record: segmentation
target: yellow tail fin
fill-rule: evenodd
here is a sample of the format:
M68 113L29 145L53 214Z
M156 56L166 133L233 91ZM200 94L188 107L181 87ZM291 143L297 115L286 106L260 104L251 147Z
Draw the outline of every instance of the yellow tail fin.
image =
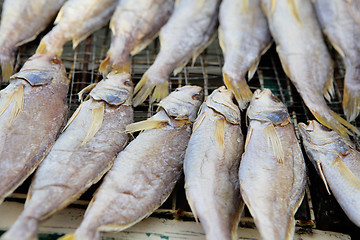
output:
M57 239L59 240L73 240L74 238L74 234L67 234L63 236L59 238Z
M99 69L100 73L107 74L111 68L116 71L120 73L122 72L126 72L129 73L130 71L130 61L121 62L117 64L114 64L114 63L110 56L108 55L102 62L100 65Z
M240 109L245 109L248 103L251 99L253 94L252 93L250 89L245 80L245 79L238 81L236 81L232 79L225 73L223 73L223 76L224 82L228 89L229 89L234 93L235 97L238 102Z
M35 54L44 54L49 52L48 46L46 44L44 40L41 40L41 41L37 49ZM54 52L53 53L58 56L61 56L62 52L62 49L58 50Z
M348 121L350 121L350 122L356 119L356 118L359 114L360 110L360 91L352 91L347 88L347 86L344 87L343 102L343 107L344 113Z
M136 95L133 99L133 104L135 107L139 105L144 102L149 95L150 95L154 88L155 88L153 95L151 98L152 101L158 101L162 99L168 95L168 82L166 81L162 83L152 83L148 77L146 73L145 73L141 79L135 87L134 92Z
M13 73L13 68L14 60L12 59L11 59L1 62L2 76L2 80L5 82L9 82L10 77Z
M353 133L357 134L358 135L360 134L359 130L354 126L341 117L336 113L330 110L327 112L320 114L317 112L313 110L311 110L314 116L320 123L329 128L332 129L337 132L346 139L350 139L348 135L353 135Z

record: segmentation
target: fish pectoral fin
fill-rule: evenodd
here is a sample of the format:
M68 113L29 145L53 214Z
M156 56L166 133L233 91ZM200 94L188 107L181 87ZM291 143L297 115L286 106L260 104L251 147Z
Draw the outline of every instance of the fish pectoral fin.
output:
M253 132L253 128L251 125L248 129L248 134L247 132L245 143L244 149L246 152L246 149L251 138Z
M339 172L344 179L353 187L351 188L357 189L357 191L360 191L360 179L357 177L355 175L343 161L341 158L341 157L338 156L333 163L332 163L334 167L336 167Z
M8 125L10 127L17 118L22 111L24 104L24 85L20 85L14 92L13 96L14 104L9 118Z
M168 121L164 120L147 119L147 120L142 121L130 124L126 126L125 134L126 133L131 133L148 129L153 129L160 128L160 126L164 123L168 123Z
M55 25L59 23L63 16L64 12L64 7L61 7L61 8L58 13L55 19L54 23Z
M224 117L220 117L222 118L218 118L215 122L215 136L216 142L221 153L224 149L225 148L224 144L225 138L225 121L226 121Z
M223 77L224 83L228 89L232 91L233 92L238 103L240 109L245 109L248 103L251 99L253 94L245 80L246 79L243 79L239 81L235 81L224 72L223 73Z
M329 189L326 178L323 172L321 163L319 162L315 163L317 164L317 166L320 176L324 183L327 191L330 196L331 194L330 189Z
M276 0L270 0L271 3L270 8L269 17L272 16L273 12L274 13L276 5Z
M206 116L206 112L203 112L196 121L193 125L192 132L193 133L196 131L201 124L205 118Z
M298 9L296 2L296 0L287 0L288 6L290 9L291 13L295 20L296 19L301 25L302 23Z
M83 96L86 92L87 93L91 92L92 88L93 90L97 84L98 83L94 83L92 84L91 84L82 89L78 94L78 97L81 102L83 101Z
M103 122L105 109L105 103L101 102L100 106L94 107L92 110L92 119L91 124L87 133L87 134L82 143L83 146L85 144L92 139L101 127Z
M243 13L247 13L249 9L249 0L242 0L242 5L241 10Z
M274 153L275 157L279 163L283 164L284 163L284 159L285 157L281 142L281 141L277 133L274 125L273 124L269 124L268 126L264 128L264 133L266 137L268 140L268 145L272 144L271 145L272 149Z
M122 231L132 225L134 224L132 223L130 224L123 225L119 224L115 224L100 226L98 229L98 231L103 232L118 232Z

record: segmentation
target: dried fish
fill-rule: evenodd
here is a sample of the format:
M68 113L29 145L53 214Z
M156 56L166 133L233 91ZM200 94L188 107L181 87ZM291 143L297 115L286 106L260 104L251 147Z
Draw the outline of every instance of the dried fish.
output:
M38 46L37 53L50 53L58 55L61 55L64 44L71 39L73 43L73 48L76 48L78 44L92 33L107 24L112 15L115 10L118 0L68 0L60 10L55 20L56 25L50 32L45 35Z
M300 94L306 105L318 121L345 137L352 133L360 134L359 130L337 114L328 107L323 96L329 101L334 93L333 82L333 66L332 61L322 37L321 29L317 21L313 7L310 0L301 1L301 8L299 0L262 0L264 11L267 17L271 33L277 45L277 50L284 70L286 74L291 80Z
M242 157L239 170L240 188L242 196L253 218L263 240L268 240L294 239L295 221L294 216L303 198L304 194L306 179L306 168L302 153L297 139L295 135L294 129L285 105L267 89L262 91L256 90L247 112L250 122L245 144L245 151Z
M241 118L239 107L233 103L234 97L233 93L224 87L220 87L211 94L203 105L198 118L194 125L192 134L187 148L184 162L185 184L186 196L190 206L195 216L199 218L208 240L212 239L216 240L237 239L237 230L240 218L244 205L240 195L238 173L239 166L244 143L240 123Z
M247 104L251 99L252 93L247 84L245 78L246 73L248 73L248 81L252 78L256 70L260 60L261 55L265 53L272 43L272 39L268 27L267 20L261 8L260 0L223 0L220 6L219 19L219 42L224 55L223 78L227 87L233 91L241 109L245 108Z
M61 60L51 55L34 55L27 61L18 73L14 74L11 78L10 84L0 92L0 199L0 203L20 185L35 169L48 153L66 119L67 109L66 98L68 90L69 81L66 76L66 72Z
M158 34L161 27L166 23L173 11L174 5L174 0L121 0L117 6L115 13L111 19L110 26L113 34L110 48L107 53L107 57L102 63L100 67L100 72L107 73L110 68L120 71L130 72L130 55L135 55L147 46Z
M110 73L107 78L98 83L90 93L90 99L82 103L71 119L66 129L60 136L45 159L40 165L34 177L29 191L24 210L10 229L2 236L2 240L24 240L36 238L39 224L59 210L65 207L75 200L93 184L100 180L103 175L110 169L118 152L122 150L128 140L128 134L124 133L125 127L133 121L133 112L131 101L133 85L128 74L122 74Z
M307 154L317 170L325 184L329 192L331 191L346 214L354 224L360 227L360 153L354 149L352 144L337 133L323 126L316 121L312 120L306 125L303 123L299 123L299 128L303 141L304 146Z
M176 90L160 102L158 112L152 117L144 121L131 124L126 128L128 132L143 130L117 157L112 168L105 177L103 182L86 211L84 219L74 235L66 235L61 240L78 239L100 239L100 231L121 231L135 224L151 214L168 198L181 174L184 156L191 132L191 127L202 99L201 88L193 86L185 86Z
M313 0L317 15L324 32L330 41L332 45L342 57L346 68L344 92L343 97L343 106L345 115L349 121L353 121L358 116L360 109L360 70L359 66L360 62L360 45L359 41L360 35L360 11L359 4L355 1L335 0L331 1L321 0Z
M16 49L20 46L35 39L37 35L47 27L65 1L66 0L30 0L26 1L20 0L4 0L2 7L2 13L0 29L0 62L2 69L2 76L3 80L8 81L10 76L12 75Z
M175 75L181 71L191 57L193 58L193 63L198 55L209 45L215 36L215 30L217 26L218 18L218 11L220 0L203 0L199 1L187 0L181 0L176 6L174 12L167 23L161 28L160 35L161 49L154 62L148 70L144 74L142 78L135 88L137 94L134 98L134 106L138 106L154 91L151 97L151 101L158 101L164 98L168 93L168 79L172 71Z

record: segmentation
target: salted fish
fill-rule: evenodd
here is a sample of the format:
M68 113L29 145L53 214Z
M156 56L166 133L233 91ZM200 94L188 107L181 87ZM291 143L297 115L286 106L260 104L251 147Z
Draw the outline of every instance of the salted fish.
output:
M55 16L58 11L65 1L66 0L29 0L25 1L21 0L4 0L2 7L1 23L0 28L0 62L2 70L2 77L4 81L8 81L10 76L13 74L13 68L15 57L15 53L18 47L35 39L38 34L45 29Z
M43 37L37 49L37 53L52 53L60 56L62 52L64 44L68 41L72 40L74 50L77 46L77 45L92 33L107 24L115 10L118 0L68 0L59 11L54 23L56 24L50 32Z
M194 62L196 58L211 42L215 36L215 32L218 22L218 11L220 0L203 0L199 1L187 0L181 0L175 7L174 11L169 20L160 30L160 37L161 49L154 62L144 74L139 82L135 87L135 93L137 94L134 98L134 106L139 106L152 92L151 101L158 101L164 98L168 93L168 79L172 72L175 75L180 72L192 56Z
M80 240L92 240L101 239L100 231L121 231L130 227L148 216L159 207L167 199L181 175L184 156L191 132L191 128L202 99L201 87L193 86L185 86L173 92L159 103L158 112L152 117L144 121L131 124L126 128L127 132L143 130L117 157L112 168L105 177L103 182L87 209L83 221L74 234L63 236L62 240L76 239Z
M252 93L247 84L245 78L246 73L248 73L248 81L252 78L257 68L261 55L265 53L272 43L271 35L268 27L267 20L261 8L260 0L223 0L220 6L219 17L219 42L224 55L224 65L222 69L224 82L227 87L233 91L241 109L245 108L247 104L251 99Z
M122 150L128 140L128 134L124 133L125 127L133 121L133 111L131 103L133 85L128 74L110 73L107 78L98 83L90 93L90 99L82 103L69 121L67 128L60 136L36 172L31 184L24 210L13 225L0 239L7 240L24 240L36 238L39 224L59 210L65 207L75 200L93 184L97 182L111 167L118 152Z
M315 11L310 0L298 1L300 0L262 0L264 11L267 17L271 33L277 45L277 50L285 73L289 77L304 101L306 105L318 121L342 135L346 137L353 132L360 134L359 130L330 109L327 105L323 95L329 102L334 93L333 80L333 64L327 48L323 39L321 29L316 18Z
M314 165L323 180L328 191L333 194L344 211L351 221L359 227L360 227L360 154L349 141L345 139L337 133L321 125L317 121L313 120L308 122L308 125L299 122L299 128L307 155Z
M11 76L9 85L4 89L0 91L0 203L18 187L35 169L48 153L66 119L67 111L66 97L68 91L69 81L66 76L65 68L60 59L51 55L34 55L25 63L19 72Z
M106 73L111 68L120 71L130 72L130 55L132 56L136 54L146 47L158 34L161 27L166 23L173 11L174 5L174 0L121 0L117 6L116 10L111 19L110 26L113 35L110 48L107 53L107 57L102 63L100 67L100 72Z
M184 162L185 185L186 195L187 199L196 218L199 218L208 240L229 239L237 239L237 230L242 210L244 205L240 195L238 173L239 166L244 143L240 123L241 119L239 107L232 102L235 100L232 92L224 87L220 87L211 94L203 105L196 122L194 124L193 131L186 152Z
M345 115L349 121L353 121L358 115L360 111L360 45L359 41L360 35L360 7L358 1L334 0L330 1L324 0L313 0L318 19L322 27L324 32L337 52L341 55L344 60L344 64L346 69L343 98L343 107Z
M245 145L245 151L242 157L239 170L240 190L245 203L254 219L256 226L263 240L270 240L293 239L295 228L295 221L294 216L303 198L306 181L306 168L303 156L297 139L286 107L276 96L272 95L270 90L266 89L262 91L256 90L246 114L250 120L250 124L247 135Z

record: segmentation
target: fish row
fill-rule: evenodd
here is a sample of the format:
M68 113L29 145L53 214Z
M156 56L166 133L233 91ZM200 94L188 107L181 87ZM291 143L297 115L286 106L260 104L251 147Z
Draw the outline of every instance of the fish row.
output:
M19 72L11 77L12 81L1 93L2 152L0 196L2 200L27 178L39 165L30 187L24 210L10 230L3 235L1 239L31 239L35 237L40 223L75 200L111 168L89 206L82 223L75 234L64 239L100 239L100 231L119 231L131 226L149 215L167 199L180 176L184 165L186 195L195 217L199 218L209 239L234 239L243 206L242 198L248 207L264 239L287 239L294 235L294 215L303 197L306 172L303 158L285 105L268 90L256 91L247 112L250 123L244 147L240 124L240 110L231 91L222 87L212 93L203 104L199 113L196 117L202 98L201 87L184 87L178 89L160 102L157 114L145 121L131 124L133 116L131 100L133 87L129 74L112 72L101 82L84 90L80 95L92 88L88 98L81 103L56 141L55 140L65 120L68 81L60 59L46 53L31 57ZM145 130L122 151L128 140L127 133ZM347 184L356 184L356 178L350 179ZM269 226L270 221L278 224ZM44 102L44 93L48 100ZM352 189L344 195L352 193ZM271 221L275 217L279 219Z
M112 33L112 42L106 58L100 66L100 72L106 74L110 69L128 72L130 68L130 55L136 54L149 44L156 36L160 36L161 49L153 63L135 87L134 107L140 104L151 94L151 101L159 101L168 94L168 79L171 73L178 74L191 58L195 60L214 38L218 27L219 40L224 56L223 77L225 85L233 91L242 109L246 107L252 95L245 78L250 80L256 71L261 56L271 46L273 38L277 46L277 51L286 74L292 81L307 106L319 122L345 136L354 133L359 134L359 130L353 126L329 108L325 100L330 101L334 94L333 81L333 63L323 38L321 28L330 41L335 50L343 57L346 69L343 102L344 113L349 121L354 120L360 111L359 102L360 84L358 71L360 48L357 39L360 33L359 23L360 15L359 1L336 0L329 4L324 0L305 1L293 0L208 0L194 1L154 0L150 1L140 0L93 0L89 1L69 0L63 5L56 18L54 28L44 36L36 53L53 53L61 55L63 45L69 40L73 40L74 47L95 30L105 25L111 16L110 26ZM2 22L0 29L0 44L1 48L0 61L3 69L4 79L11 74L15 47L34 38L38 32L45 27L60 7L64 1L56 1L49 3L45 1L33 0L21 5L22 10L14 9L9 0L4 2ZM38 17L34 12L41 12L44 19ZM37 21L31 21L35 16ZM16 34L11 29L17 29Z

